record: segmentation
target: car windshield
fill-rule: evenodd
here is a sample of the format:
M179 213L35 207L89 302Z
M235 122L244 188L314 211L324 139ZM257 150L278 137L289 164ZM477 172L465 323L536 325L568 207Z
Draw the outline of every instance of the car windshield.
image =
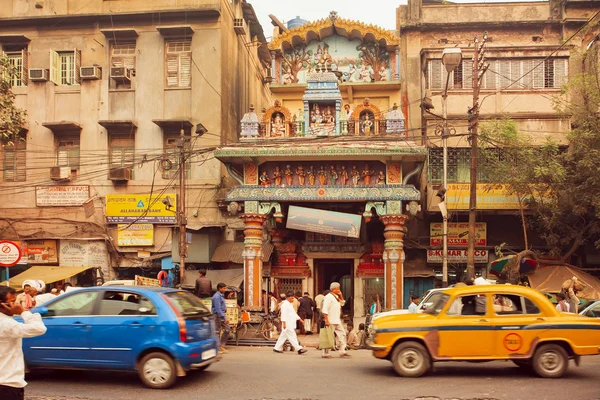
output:
M433 305L436 304L438 300L439 300L443 293L439 291L435 291L437 292L432 292L428 293L428 294L419 305L419 309L421 309L424 311L428 309Z
M184 291L179 291L177 292L172 292L164 294L184 317L190 316L207 315L212 314L203 303L199 301L199 299L192 295Z
M427 313L433 315L437 315L441 312L448 300L449 300L450 296L444 293L440 292L437 292L434 300L432 295L432 305L426 309L425 313Z

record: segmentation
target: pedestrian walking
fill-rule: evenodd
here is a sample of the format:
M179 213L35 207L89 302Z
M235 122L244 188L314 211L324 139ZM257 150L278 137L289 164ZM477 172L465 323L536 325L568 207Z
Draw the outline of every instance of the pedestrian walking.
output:
M410 295L410 302L411 302L408 308L409 313L418 313L418 310L419 296Z
M43 335L47 329L44 324L40 315L24 310L22 306L16 303L16 297L15 290L9 287L3 287L0 287L0 399L5 400L24 400L24 388L27 384L24 378L25 372L24 358L22 348L22 339ZM13 317L19 315L23 318L24 323L17 322Z
M196 280L195 289L195 293L197 297L202 299L211 297L212 285L212 281L205 276L207 272L204 268L198 271L198 277Z
M217 291L212 297L212 311L216 316L216 325L217 329L221 331L220 336L219 352L222 354L226 352L225 346L229 338L231 329L228 322L226 315L226 305L224 295L225 290L226 292L226 284L221 282L217 286Z
M297 321L304 322L294 310L293 305L292 305L295 298L294 293L290 291L286 293L287 299L281 305L281 311L282 331L273 349L274 352L279 353L284 353L282 348L286 340L290 342L291 346L297 351L299 355L306 353L308 351L299 344L295 329Z
M347 343L346 338L346 332L342 324L341 317L341 309L345 302L338 282L333 282L330 286L330 293L326 295L323 304L322 312L326 326L330 327L339 341L339 355L343 358L351 356L345 352ZM323 358L332 358L329 353L329 349L323 349Z
M570 304L566 301L566 297L563 292L559 292L556 296L558 301L556 308L558 311L568 313L570 312Z
M312 334L312 326L313 310L315 306L313 299L309 297L309 293L304 291L304 295L299 299L300 303L298 315L305 321L301 328L301 334Z

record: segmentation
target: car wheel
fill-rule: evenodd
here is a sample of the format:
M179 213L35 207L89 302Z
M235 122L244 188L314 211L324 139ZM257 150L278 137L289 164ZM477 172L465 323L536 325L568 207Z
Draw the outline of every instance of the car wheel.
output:
M144 384L150 388L157 389L165 389L170 387L175 383L177 376L175 363L169 355L158 352L148 353L140 362L139 367L139 377Z
M562 346L555 344L547 344L539 347L536 351L533 358L533 368L537 375L544 378L559 378L564 375L568 368L568 354Z
M395 371L398 375L405 377L417 377L421 376L427 372L431 365L431 360L428 351L420 344L416 342L404 342L395 347L393 351L391 360Z

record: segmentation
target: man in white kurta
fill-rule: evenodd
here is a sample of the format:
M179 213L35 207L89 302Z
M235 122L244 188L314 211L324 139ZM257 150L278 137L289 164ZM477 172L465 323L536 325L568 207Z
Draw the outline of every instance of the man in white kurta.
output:
M340 357L350 357L346 352L346 347L347 343L346 336L346 332L342 324L341 315L341 308L345 303L338 281L330 284L330 292L325 297L322 311L326 326L331 327L335 335L338 339L340 343L339 352ZM323 349L323 358L331 358L328 349Z
M282 331L273 349L274 352L281 353L283 352L282 347L286 340L290 342L293 348L297 351L299 355L306 353L308 351L299 344L295 330L296 324L299 319L303 322L294 309L292 304L295 298L293 292L288 292L286 295L286 300L281 303L281 313Z

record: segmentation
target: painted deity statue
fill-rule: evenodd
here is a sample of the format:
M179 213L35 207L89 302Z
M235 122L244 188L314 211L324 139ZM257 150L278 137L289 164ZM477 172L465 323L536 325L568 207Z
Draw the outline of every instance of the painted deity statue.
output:
M352 167L351 174L351 178L354 186L358 186L358 185L360 178L360 171L358 170L356 165L353 165Z
M309 183L310 185L314 185L315 183L315 172L312 166L310 166L307 171L307 174L309 178Z
M276 113L272 123L271 124L271 137L281 137L285 136L285 125L283 119L280 114L281 113Z
M361 174L365 185L370 185L371 181L371 177L374 173L374 171L369 169L369 168L368 164L365 164L364 168Z
M363 63L359 72L360 81L363 82L371 82L371 74L370 67Z
M387 73L388 69L383 65L381 65L379 72L379 80L382 81L387 81Z
M318 104L315 104L311 113L311 120L310 122L314 124L319 124L323 123L323 114L322 114Z
M276 186L280 186L282 181L282 172L279 166L276 166L272 176L275 184Z
M333 114L332 115L331 107L327 107L327 109L325 113L324 118L323 120L325 124L330 125L334 125L335 123L335 118Z
M291 186L293 183L293 172L290 165L287 165L285 171L284 170L285 178L286 182L288 186Z
M338 173L334 165L330 165L329 175L330 179L330 183L332 186L336 185L338 177Z
M362 130L364 135L367 136L371 134L372 129L373 125L373 121L369 119L369 113L366 113L364 118L362 122Z
M285 72L282 76L283 85L284 84L292 84L294 78L291 72L291 68L289 67L288 66L285 70Z
M263 171L260 176L259 179L260 185L263 186L269 186L271 183L266 171Z
M324 168L324 166L321 166L318 172L319 177L319 181L321 185L326 185L327 181L327 173Z
M299 165L296 169L296 174L298 177L299 185L304 186L305 184L306 171L305 171L303 166L301 165Z
M345 165L343 165L341 166L340 177L340 182L342 186L345 186L347 184L348 178L348 172Z
M383 171L384 170L380 170L377 179L377 185L385 185L386 181L385 175Z

